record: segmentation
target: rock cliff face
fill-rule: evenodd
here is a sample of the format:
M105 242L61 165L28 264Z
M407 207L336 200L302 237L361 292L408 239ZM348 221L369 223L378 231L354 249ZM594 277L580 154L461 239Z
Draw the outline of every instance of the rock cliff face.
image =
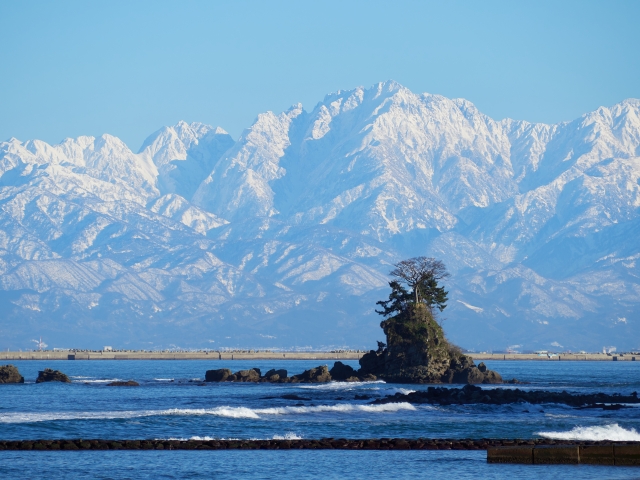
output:
M463 354L446 340L442 329L425 305L419 304L409 306L406 311L383 321L381 325L387 338L387 346L365 354L360 361L361 369L357 372L361 376L371 374L393 383L457 383L466 384L489 383L503 383L499 373L486 369L483 363L476 367L472 358Z
M7 383L24 383L24 379L21 375L16 367L12 365L4 365L0 367L0 384Z

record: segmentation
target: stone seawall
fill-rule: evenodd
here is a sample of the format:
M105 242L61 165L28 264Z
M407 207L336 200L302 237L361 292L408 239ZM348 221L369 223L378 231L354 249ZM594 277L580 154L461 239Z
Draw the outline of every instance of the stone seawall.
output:
M152 439L129 440L89 439L77 439L0 441L0 450L72 451L87 450L289 450L293 449L388 450L486 450L488 463L519 463L523 464L562 463L588 463L606 465L640 465L640 442L584 442L558 441L546 439L521 440L501 439L434 439L422 438L414 439L396 438L344 439L324 438L320 439L259 440L174 440Z

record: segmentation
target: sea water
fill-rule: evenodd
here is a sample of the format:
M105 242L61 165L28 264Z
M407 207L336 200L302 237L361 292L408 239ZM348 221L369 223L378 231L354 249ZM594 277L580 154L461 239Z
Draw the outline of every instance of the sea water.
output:
M615 411L591 409L580 410L562 405L412 405L408 403L370 405L375 398L427 388L427 385L404 385L376 382L309 384L202 383L206 369L211 369L284 368L292 375L330 361L135 361L13 361L25 378L24 385L0 385L0 438L5 440L48 438L164 439L217 438L231 439L428 437L433 438L548 438L586 440L640 440L640 408L635 406ZM69 478L350 478L406 478L420 476L463 478L540 478L540 467L488 465L485 451L262 451L164 452L142 451L20 452L0 451L0 478L46 478L54 475ZM640 362L497 361L484 363L507 378L514 377L527 384L499 388L542 389L586 393L600 392L628 394L640 390ZM554 466L544 467L544 475L579 476L583 478L640 478L639 469L590 466ZM74 380L72 384L50 383L34 384L39 369L58 368ZM108 387L110 381L131 379L140 383L140 387Z

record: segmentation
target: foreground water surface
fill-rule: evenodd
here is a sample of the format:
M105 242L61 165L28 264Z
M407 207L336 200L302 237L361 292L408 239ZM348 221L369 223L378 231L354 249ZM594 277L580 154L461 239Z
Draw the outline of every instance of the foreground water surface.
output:
M366 438L370 437L511 438L545 437L582 440L640 440L640 409L635 407L614 411L576 409L560 405L464 405L438 406L399 404L368 405L374 398L428 387L421 385L391 385L382 382L311 384L249 384L229 383L201 385L206 369L229 368L234 371L258 366L263 372L271 368L286 368L292 375L327 361L20 361L14 362L25 378L25 385L0 385L0 439L72 438L255 438ZM534 467L486 465L485 452L272 452L0 452L0 476L8 478L46 478L41 462L70 478L94 477L99 478L200 478L205 476L217 478L272 477L286 464L282 474L302 478L361 477L363 464L369 477L378 468L391 461L397 479L429 470L435 477L446 472L459 478L533 478L541 473ZM581 392L629 393L640 390L640 362L532 362L504 361L485 363L506 377L528 382L519 389L553 389ZM545 474L579 475L584 478L640 478L639 470L604 467L545 467ZM38 371L47 367L61 370L72 378L73 384L34 384ZM141 387L107 387L110 380L137 380ZM146 468L129 471L125 465L140 465L142 461ZM254 466L245 470L239 467L245 462ZM30 477L19 474L29 470Z

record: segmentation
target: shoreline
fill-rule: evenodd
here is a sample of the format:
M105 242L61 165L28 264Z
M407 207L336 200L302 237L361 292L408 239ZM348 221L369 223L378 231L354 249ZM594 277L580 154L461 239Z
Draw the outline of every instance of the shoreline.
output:
M358 360L367 352L272 352L268 351L260 352L220 352L216 351L200 352L156 352L134 351L65 351L57 352L51 351L13 352L0 352L0 361L31 360ZM559 354L551 356L534 354L503 354L467 353L477 362L488 360L503 361L512 360L523 361L640 361L640 355L626 354Z

